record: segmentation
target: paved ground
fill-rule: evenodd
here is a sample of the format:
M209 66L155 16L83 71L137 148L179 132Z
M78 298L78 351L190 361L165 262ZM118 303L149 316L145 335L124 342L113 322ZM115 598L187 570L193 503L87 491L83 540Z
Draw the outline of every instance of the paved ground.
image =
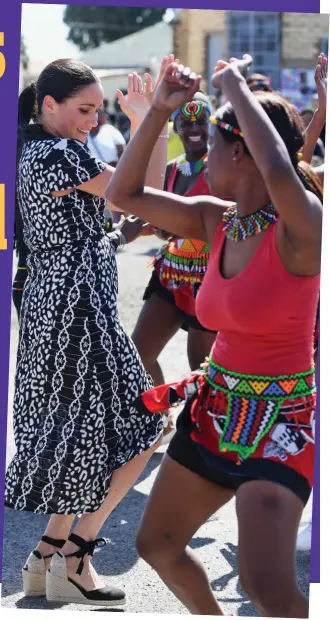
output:
M186 613L185 609L165 587L154 572L136 555L134 543L136 528L141 516L164 451L162 446L151 460L148 467L135 486L108 520L100 534L108 540L108 546L95 555L95 566L106 581L126 589L128 602L126 612L155 613ZM227 611L240 616L255 616L256 612L246 599L239 586L236 567L237 533L234 502L231 502L204 525L190 543L205 564L215 593ZM48 609L49 605L42 599L25 599L22 591L21 568L28 554L39 539L48 518L27 513L20 513L6 509L5 516L5 529L2 607ZM120 296L119 301L121 319L127 331L131 333L141 305L141 296L150 274L146 267L146 262L159 244L157 240L139 239L118 255ZM168 346L160 358L168 380L184 377L188 370L185 352L186 335L182 331ZM12 313L12 336L7 461L13 456L15 450L13 440L11 410L14 370L18 331L16 316ZM297 565L299 582L308 593L309 573L309 554L300 554ZM69 605L66 609L87 609L76 605ZM307 505L306 517L312 509Z

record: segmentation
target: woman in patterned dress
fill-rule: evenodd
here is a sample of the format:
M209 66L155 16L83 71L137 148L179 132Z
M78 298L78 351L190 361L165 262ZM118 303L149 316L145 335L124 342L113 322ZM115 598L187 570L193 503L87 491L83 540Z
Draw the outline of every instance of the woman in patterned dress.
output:
M95 547L105 542L96 537L103 523L143 470L162 437L162 416L140 418L133 404L138 394L152 385L134 345L120 324L117 307L117 272L114 246L121 242L120 235L112 242L104 231L105 190L114 169L93 157L85 144L90 130L97 124L97 116L103 100L102 86L91 69L79 61L66 59L53 62L44 69L35 85L30 86L21 93L19 101L19 121L25 135L18 170L18 199L24 226L24 238L28 248L28 277L25 285L21 314L14 402L14 429L17 451L6 473L6 505L17 510L52 515L42 539L29 557L23 570L24 589L27 596L47 596L48 600L108 606L125 603L125 592L112 587L105 587L89 561ZM129 77L129 91L122 103L135 131L148 109L152 93L150 87L146 98L141 78L134 74ZM167 141L161 134L148 175L154 187L162 187L166 163ZM75 515L81 516L69 537ZM166 56L161 70L174 58Z

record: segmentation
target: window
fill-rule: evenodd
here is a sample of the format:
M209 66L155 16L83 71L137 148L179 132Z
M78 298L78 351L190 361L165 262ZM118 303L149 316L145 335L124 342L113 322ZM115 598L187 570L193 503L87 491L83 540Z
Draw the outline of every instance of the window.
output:
M321 52L323 52L328 58L328 39L326 38L322 38L321 41Z
M264 60L264 56L259 54L256 54L254 58L255 66L258 67L258 72L264 73L264 71L259 67L263 67L265 64Z
M237 56L238 50L240 54L249 53L254 57L254 63L250 71L257 71L265 74L270 77L274 88L279 88L280 76L280 34L281 26L280 13L253 12L237 11L227 11L227 18L228 46L228 57Z

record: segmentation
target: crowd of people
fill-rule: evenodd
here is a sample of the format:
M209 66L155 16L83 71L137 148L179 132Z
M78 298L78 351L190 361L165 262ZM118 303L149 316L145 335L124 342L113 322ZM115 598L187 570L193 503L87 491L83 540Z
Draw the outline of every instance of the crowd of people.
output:
M308 601L296 583L295 560L299 524L313 488L316 391L315 372L318 336L323 184L322 137L326 119L327 58L321 53L314 73L319 105L309 118L272 89L267 76L248 73L253 58L218 60L211 82L227 101L219 106L201 90L201 78L172 55L164 57L155 85L150 76L129 75L127 93L117 92L121 111L130 124L129 140L110 123L101 83L89 66L72 59L54 61L20 94L15 229L18 265L12 291L20 326L14 401L14 430L17 451L6 473L6 505L16 510L51 515L46 530L22 569L25 596L46 596L48 601L113 607L126 604L125 591L103 583L90 562L95 548L106 543L98 535L101 527L138 478L161 441L170 441L137 532L137 550L191 614L227 615L211 589L204 567L188 545L198 528L236 495L239 581L261 616L308 618ZM141 235L156 235L165 242L154 259L151 280L141 298L143 305L131 338L124 332L118 315L116 252ZM180 329L187 331L187 356L192 374L183 381L167 384L158 360L161 351ZM169 160L169 133L177 140L171 151ZM308 550L310 542L297 544Z

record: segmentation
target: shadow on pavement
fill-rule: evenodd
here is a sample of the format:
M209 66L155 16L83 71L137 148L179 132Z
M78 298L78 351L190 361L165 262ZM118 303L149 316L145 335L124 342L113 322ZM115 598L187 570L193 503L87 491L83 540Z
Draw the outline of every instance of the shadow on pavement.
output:
M238 598L221 598L220 592L225 590L231 580L238 578L238 567L237 563L238 549L237 545L228 542L226 546L219 551L232 568L230 572L212 581L211 584L212 589L220 602L224 604L229 603L242 603L236 610L236 615L254 617L258 615L254 607L246 597L245 593L237 579L236 589ZM301 553L297 555L297 577L298 585L306 596L309 597L310 577L310 553Z
M109 543L103 551L97 549L94 558L94 564L99 574L109 579L123 575L133 568L138 560L135 545L136 532L146 504L147 496L134 487L114 511L101 530L100 534ZM48 516L16 511L6 508L3 559L3 575L2 598L22 592L22 584L21 569L27 557L39 540L47 524ZM237 545L228 543L218 550L230 567L229 572L221 575L211 582L211 586L216 596L226 609L226 605L235 605L237 616L257 616L256 611L247 599L237 579ZM297 555L297 565L298 583L303 592L308 596L310 576L310 553L302 553ZM49 605L45 598L27 598L23 596L14 603L17 608L43 609L55 609L64 608L62 604ZM156 452L151 458L145 470L137 481L136 486L148 478L160 464L164 454ZM213 537L196 537L190 543L190 547L197 550L217 542ZM86 606L81 609L97 611L123 612L124 608L94 608ZM222 597L232 580L237 580L234 588L233 596ZM216 515L210 519L216 519Z

